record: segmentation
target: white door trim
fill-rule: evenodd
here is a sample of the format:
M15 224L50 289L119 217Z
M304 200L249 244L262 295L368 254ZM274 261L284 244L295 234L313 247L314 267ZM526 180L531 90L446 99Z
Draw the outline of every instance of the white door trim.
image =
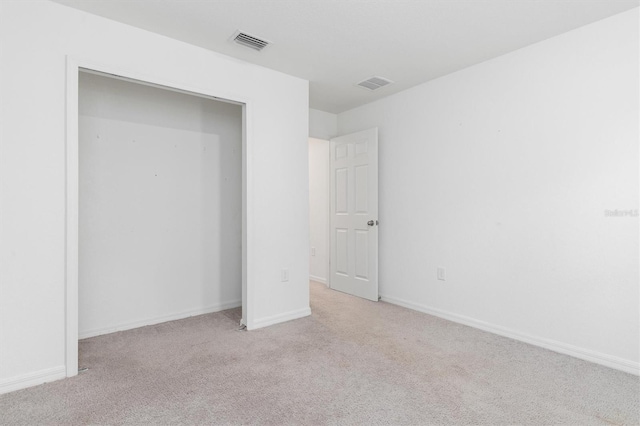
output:
M326 206L327 222L325 232L326 255L325 266L325 270L326 280L325 284L328 288L332 288L331 285L331 194L332 196L331 187L331 141L326 139L326 150L328 151L326 154L328 159L326 173L326 198L327 202Z
M78 282L79 250L78 245L79 189L78 93L79 72L83 70L106 74L138 83L156 86L243 105L242 180L242 322L249 329L254 329L253 300L254 278L252 272L254 259L253 252L254 246L252 242L254 227L252 213L253 187L251 154L253 147L253 104L251 100L240 96L187 85L155 76L98 62L90 59L66 56L66 156L65 269L65 368L67 377L78 375Z

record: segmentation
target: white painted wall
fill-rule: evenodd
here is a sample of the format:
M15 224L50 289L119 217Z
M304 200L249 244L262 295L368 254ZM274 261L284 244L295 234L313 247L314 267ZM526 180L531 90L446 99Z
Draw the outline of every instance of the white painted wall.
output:
M329 244L328 240L329 224L329 158L330 160L329 141L319 139L309 138L309 169L310 197L309 201L310 211L310 279L327 284L329 254L328 250Z
M637 217L605 217L605 209L633 210L639 207L638 162L638 8L463 70L368 105L338 115L340 135L376 126L380 133L380 289L387 300L637 373L639 354L639 258ZM446 267L446 282L436 280L436 267Z
M328 140L337 136L337 115L314 109L309 109L309 146L310 212L310 278L319 282L325 283L328 275L328 232L329 220L328 215L329 153ZM312 252L315 247L315 256Z
M219 93L221 97L247 99L253 108L249 124L252 149L248 159L251 165L248 221L251 227L247 274L254 289L247 302L251 307L248 326L255 328L309 314L309 248L308 119L308 82L145 31L49 2L0 2L0 204L0 392L64 377L65 345L65 70L67 55L78 57L178 85ZM281 268L290 269L290 282L280 282Z
M242 110L241 106L81 72L79 98L80 198L79 333L81 338L152 323L234 307L241 306L242 214Z
M319 139L328 140L336 136L337 136L337 115L330 113L314 109L309 109L309 137Z

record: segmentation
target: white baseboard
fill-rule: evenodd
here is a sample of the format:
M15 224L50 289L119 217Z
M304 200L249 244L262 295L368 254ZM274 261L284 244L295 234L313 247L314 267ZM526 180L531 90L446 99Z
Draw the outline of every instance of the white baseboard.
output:
M66 377L66 369L64 365L56 367L50 368L5 379L0 379L0 394L2 394L30 387L57 380L62 379Z
M261 318L253 321L253 323L247 330L253 330L284 322L304 317L311 315L311 311L309 307L301 309L284 313L269 317Z
M383 295L380 300L401 306L458 323L537 346L556 352L571 356L635 375L640 375L640 363L587 349L550 339L534 336L507 328L464 316L393 297Z
M82 331L79 332L79 339L83 339L125 330L176 320L209 313L217 312L228 309L236 308L241 306L241 300L236 300L208 306L209 307L195 309L158 317L142 320L124 323L108 327L90 330Z
M322 278L317 276L311 275L309 276L310 280L321 283L326 285L327 283L326 278Z

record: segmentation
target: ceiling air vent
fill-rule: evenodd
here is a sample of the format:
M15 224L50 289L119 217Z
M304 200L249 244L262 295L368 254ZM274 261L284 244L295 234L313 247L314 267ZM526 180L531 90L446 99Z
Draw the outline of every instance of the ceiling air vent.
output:
M385 86L393 83L393 81L387 79L382 77L375 76L357 83L356 85L367 89L373 91Z
M237 43L244 46L258 51L262 50L270 44L270 42L248 34L240 31L238 31L232 36L232 40Z

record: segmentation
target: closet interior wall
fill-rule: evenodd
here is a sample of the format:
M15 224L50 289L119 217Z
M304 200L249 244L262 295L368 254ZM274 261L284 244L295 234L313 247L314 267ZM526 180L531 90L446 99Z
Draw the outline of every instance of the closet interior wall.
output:
M154 323L241 306L242 170L242 106L88 73L80 72L79 107L80 202L79 213L79 337L83 338Z

